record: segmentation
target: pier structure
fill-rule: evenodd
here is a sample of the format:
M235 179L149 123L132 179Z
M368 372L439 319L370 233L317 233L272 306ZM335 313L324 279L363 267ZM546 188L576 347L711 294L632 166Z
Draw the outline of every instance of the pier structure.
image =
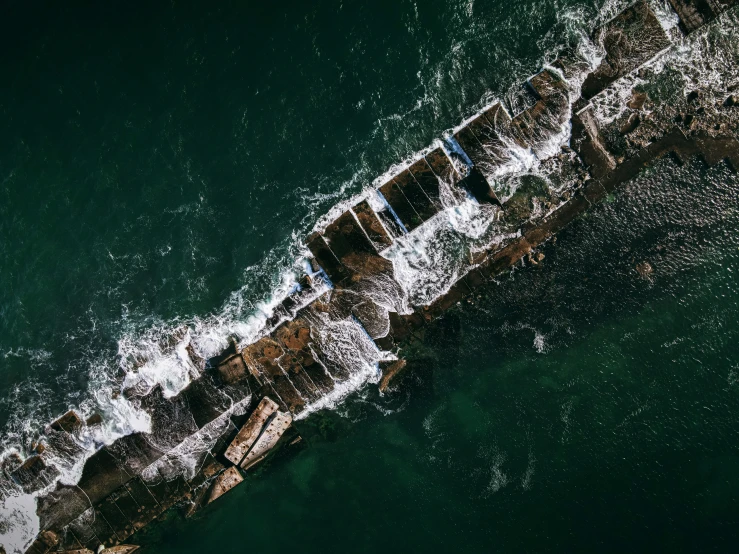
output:
M362 199L306 239L312 271L300 280L300 289L278 305L259 340L240 349L234 344L218 357L205 361L189 348L190 359L201 375L178 396L166 399L159 387L139 399L142 408L152 415L153 434L135 433L102 448L87 460L77 486L53 485L60 471L45 457L43 443L34 455L2 471L26 493L52 487L38 502L41 532L27 553L86 552L119 545L177 503L190 515L242 483L247 473L278 451L301 443L293 419L351 379L357 362L354 348L376 351L380 391L389 390L408 367L402 355L405 346L422 336L429 323L517 264L536 261L536 249L588 209L661 157L670 156L681 162L698 155L709 164L725 162L739 171L739 100L707 108L695 98L678 117L667 120L643 112L649 96L635 90L621 118L601 129L592 102L617 82L669 50L671 41L647 3L641 0L594 31L593 40L603 48L603 61L580 83L581 98L573 99L572 81L589 66L570 49L500 103L489 106L378 187L376 202ZM415 232L445 210L444 194L467 195L495 210L507 237L486 251L472 253L458 280L430 304L393 309L393 301L377 301L379 288L391 299L404 295L391 261L383 255L400 238ZM560 191L517 191L510 195L498 183L517 148L545 161L557 157L573 177ZM692 33L735 3L731 0L670 0L684 33ZM84 426L100 425L99 417L84 421L71 411L47 426L46 444L72 453L80 449L73 436ZM188 478L177 466L182 450L197 442L208 445ZM546 151L551 139L564 131L570 133L569 147L555 154ZM716 117L731 123L716 128Z

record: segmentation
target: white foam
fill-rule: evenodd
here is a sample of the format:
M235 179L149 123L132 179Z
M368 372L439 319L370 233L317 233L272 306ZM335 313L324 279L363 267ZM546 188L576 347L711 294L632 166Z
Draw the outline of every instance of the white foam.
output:
M39 519L36 515L36 499L34 495L26 494L21 491L17 490L0 495L0 543L5 549L8 554L23 554L34 540L40 529Z

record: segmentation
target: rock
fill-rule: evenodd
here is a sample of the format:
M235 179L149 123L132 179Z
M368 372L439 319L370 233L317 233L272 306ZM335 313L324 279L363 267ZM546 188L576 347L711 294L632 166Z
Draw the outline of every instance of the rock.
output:
M637 264L635 268L637 272L642 278L649 279L652 273L653 273L653 269L651 265L646 261L644 261L638 264Z
M86 425L89 427L102 424L102 416L98 413L93 413L86 421Z
M637 110L641 110L649 96L644 92L633 91L632 95L629 101L628 100L627 105L630 109Z
M82 421L78 415L72 410L71 410L50 424L51 428L58 431L64 431L68 433L72 433L82 426Z
M385 392L388 388L391 382L401 374L406 367L407 363L403 358L394 362L382 368L382 372L383 374L379 386L380 392ZM383 364L381 361L381 367Z
M732 107L739 106L739 95L731 95L729 96L728 96L724 103L725 108L726 107Z
M626 135L632 133L638 127L641 122L641 116L637 113L632 113L628 119L622 126L620 130L621 135Z

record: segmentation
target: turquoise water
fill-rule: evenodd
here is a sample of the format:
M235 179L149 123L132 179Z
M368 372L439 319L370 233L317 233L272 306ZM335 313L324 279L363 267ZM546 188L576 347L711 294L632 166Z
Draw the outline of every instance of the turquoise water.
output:
M26 453L47 422L70 407L105 414L107 439L137 427L116 395L123 377L144 360L176 388L177 372L162 358L160 345L186 323L203 353L215 353L231 334L247 335L260 308L301 269L302 239L328 209L362 190L391 165L409 156L555 57L556 51L626 3L524 0L509 1L414 2L214 3L133 4L10 3L0 8L4 85L0 90L0 419L2 447ZM369 387L332 412L322 412L299 424L307 447L266 467L193 520L170 519L135 538L155 553L287 548L308 551L412 551L459 547L474 551L729 551L737 537L737 337L737 177L721 166L709 170L696 162L680 169L664 161L546 247L543 267L517 270L473 302L446 316L410 355L414 367L400 389L382 397ZM647 259L655 270L646 281L633 268Z

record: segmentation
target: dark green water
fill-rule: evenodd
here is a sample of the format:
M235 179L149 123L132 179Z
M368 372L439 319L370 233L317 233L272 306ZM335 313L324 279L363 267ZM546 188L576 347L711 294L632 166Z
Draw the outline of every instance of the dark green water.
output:
M349 401L340 412L315 417L301 425L308 447L256 474L193 522L175 519L146 533L141 540L154 552L208 551L211 543L221 551L273 550L379 552L466 550L473 552L656 552L734 552L738 535L739 463L739 358L736 353L739 295L734 276L739 269L739 240L736 235L739 179L722 167L707 171L697 163L680 169L665 161L608 204L601 207L561 235L555 246L547 248L544 267L517 271L475 303L447 316L428 337L420 355L426 358L398 391L382 398L371 392ZM634 269L634 259L649 259L656 268L652 282L642 279Z
M324 212L368 186L374 178L555 57L556 48L596 24L602 1L397 1L391 2L249 3L98 4L12 3L0 9L3 84L0 97L0 420L3 448L25 451L44 424L70 406L102 411L112 423L108 437L128 431L125 407L111 399L133 354L156 357L154 342L184 322L196 330L200 348L216 350L230 333L246 332L256 309L300 263L300 241ZM409 551L457 549L472 551L732 551L737 538L739 379L736 273L739 269L739 180L722 166L708 170L696 163L679 169L664 161L560 237L539 269L518 270L472 304L447 315L413 356L418 366L397 392L381 397L370 387L333 412L320 413L299 424L307 448L260 471L193 521L173 517L136 538L152 552L279 550L324 551ZM640 279L633 266L647 259L655 269L652 280Z

